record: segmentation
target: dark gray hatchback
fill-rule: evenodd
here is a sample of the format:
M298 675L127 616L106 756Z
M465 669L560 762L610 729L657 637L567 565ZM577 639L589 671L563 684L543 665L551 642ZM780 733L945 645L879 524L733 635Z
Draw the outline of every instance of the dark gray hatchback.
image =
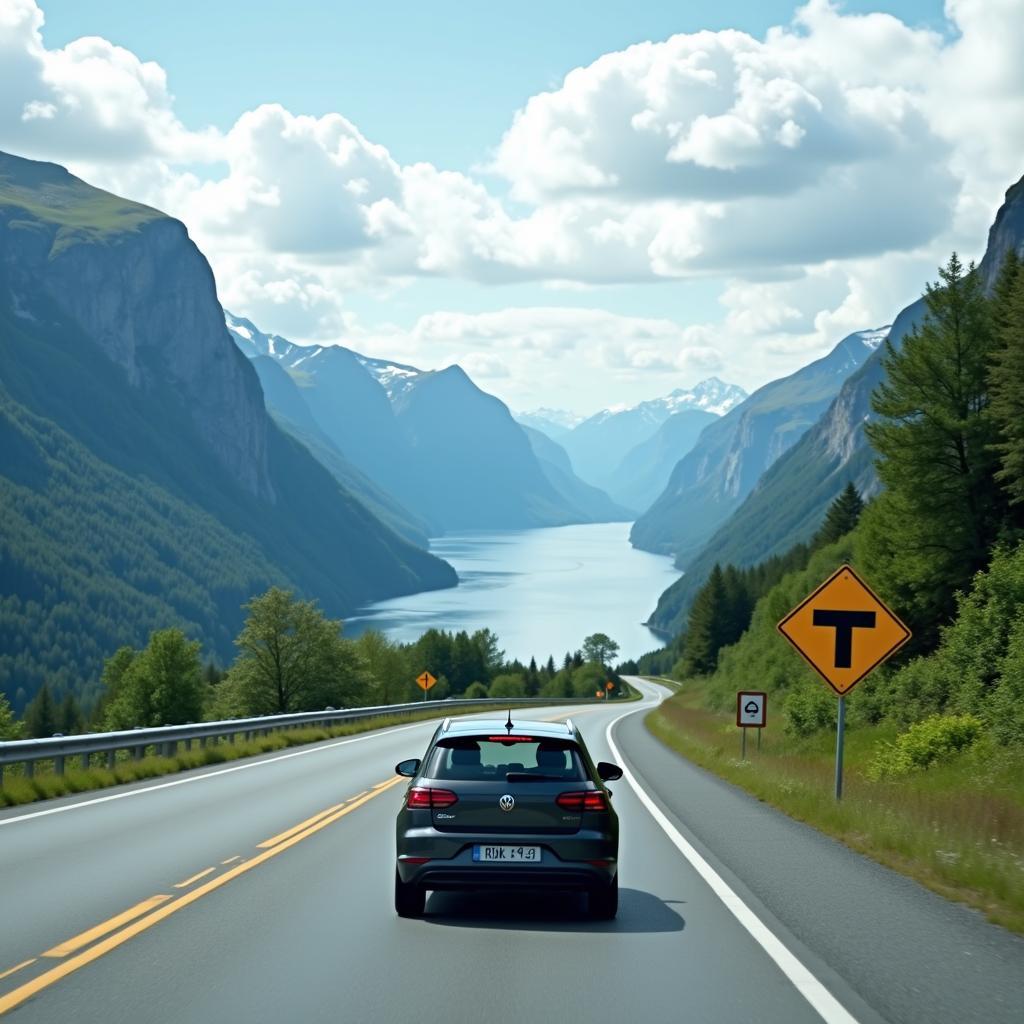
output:
M397 861L395 879L395 909L401 917L422 915L427 890L517 889L574 889L587 891L591 917L613 919L618 909L618 823L605 782L622 777L621 768L603 761L595 766L574 724L510 720L504 721L446 720L436 731L423 758L404 761L395 767L398 774L412 778L397 820Z

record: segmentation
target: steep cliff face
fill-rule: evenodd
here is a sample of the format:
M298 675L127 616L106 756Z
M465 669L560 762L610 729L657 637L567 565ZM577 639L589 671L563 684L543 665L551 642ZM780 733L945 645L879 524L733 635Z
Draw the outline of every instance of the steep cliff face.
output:
M175 388L187 408L200 435L235 480L254 496L274 497L267 469L266 421L261 390L254 370L237 350L223 324L212 271L179 221L95 189L58 167L0 154L0 257L13 298L23 315L29 317L41 291L58 310L74 320L125 373L130 384L145 391L161 385Z

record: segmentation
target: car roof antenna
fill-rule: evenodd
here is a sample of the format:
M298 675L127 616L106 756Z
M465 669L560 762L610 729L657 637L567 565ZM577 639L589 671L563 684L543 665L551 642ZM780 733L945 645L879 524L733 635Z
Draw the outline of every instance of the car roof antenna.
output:
M511 709L509 709L508 712L507 723L506 721L505 727L510 735L513 728L513 724L511 718Z

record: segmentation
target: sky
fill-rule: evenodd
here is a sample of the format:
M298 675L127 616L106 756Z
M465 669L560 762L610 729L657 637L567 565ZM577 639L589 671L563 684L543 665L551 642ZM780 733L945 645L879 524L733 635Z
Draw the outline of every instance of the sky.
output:
M481 386L520 411L548 405L587 414L606 406L650 399L714 374L751 390L826 353L850 331L881 326L921 292L953 249L977 259L1003 193L1024 171L1024 0L847 0L656 3L568 2L359 4L93 0L0 0L0 150L63 164L90 182L179 216L213 266L221 299L229 310L294 341L339 344L431 370L458 361Z

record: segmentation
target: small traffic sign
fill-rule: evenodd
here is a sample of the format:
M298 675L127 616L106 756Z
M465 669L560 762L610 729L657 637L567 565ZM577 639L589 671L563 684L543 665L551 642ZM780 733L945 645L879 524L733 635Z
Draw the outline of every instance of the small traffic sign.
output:
M598 690L596 691L595 692L595 697L598 698L602 698L606 695L604 690Z
M615 685L612 681L608 681L605 687L607 691L610 691L614 689Z
M416 681L422 690L427 691L437 683L437 679L428 671L424 671L421 675L416 678Z
M761 728L766 727L767 694L762 691L739 691L737 695L737 726Z
M911 632L854 571L849 565L843 565L779 623L777 629L840 697L846 693L910 639Z

